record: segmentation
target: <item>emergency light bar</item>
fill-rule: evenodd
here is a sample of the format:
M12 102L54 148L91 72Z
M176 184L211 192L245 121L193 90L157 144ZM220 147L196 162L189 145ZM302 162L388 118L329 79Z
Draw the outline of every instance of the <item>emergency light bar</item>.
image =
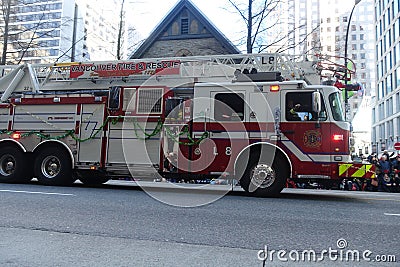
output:
M256 82L260 82L279 81L283 81L283 79L281 75L281 72L262 72L250 73L246 73L249 71L243 71L243 73L239 73L237 72L235 73L237 82L247 82L251 81Z

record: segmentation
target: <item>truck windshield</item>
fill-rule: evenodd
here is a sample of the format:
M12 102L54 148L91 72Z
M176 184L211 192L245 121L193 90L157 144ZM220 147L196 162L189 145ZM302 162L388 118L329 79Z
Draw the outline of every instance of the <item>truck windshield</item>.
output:
M330 106L332 111L333 117L335 121L344 121L344 115L341 102L340 100L340 96L338 92L331 94L329 97Z

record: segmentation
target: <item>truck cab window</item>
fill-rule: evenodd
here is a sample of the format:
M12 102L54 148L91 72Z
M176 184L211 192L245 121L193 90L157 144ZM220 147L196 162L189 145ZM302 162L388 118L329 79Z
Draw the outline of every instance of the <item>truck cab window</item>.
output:
M244 121L244 94L228 93L220 93L215 95L214 106L214 119L217 121Z
M342 107L341 101L340 100L340 96L338 93L334 93L329 96L329 100L334 120L339 121L345 121L344 117L344 113Z
M287 121L318 121L318 114L312 110L312 103L312 92L298 92L294 93L286 93L286 103L285 101L286 110L285 117ZM319 115L319 120L326 120L326 112L323 99L322 102L321 112Z

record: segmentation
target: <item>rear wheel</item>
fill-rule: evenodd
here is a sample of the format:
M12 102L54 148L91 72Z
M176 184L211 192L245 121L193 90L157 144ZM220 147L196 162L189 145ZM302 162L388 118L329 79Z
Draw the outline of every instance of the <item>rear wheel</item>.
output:
M34 166L34 171L35 175L40 183L46 185L68 185L72 184L75 180L72 175L72 163L70 157L65 150L57 147L46 147L41 150L36 154Z
M281 192L285 185L286 180L289 176L289 168L280 154L276 154L273 160L270 161L261 159L260 158L258 153L252 154L245 170L242 178L240 181L242 188L247 192L252 195L267 197L277 196Z
M19 148L10 146L7 146L0 148L0 182L9 183L17 183L28 182L31 178L30 173L31 167L30 169L29 162L26 156Z

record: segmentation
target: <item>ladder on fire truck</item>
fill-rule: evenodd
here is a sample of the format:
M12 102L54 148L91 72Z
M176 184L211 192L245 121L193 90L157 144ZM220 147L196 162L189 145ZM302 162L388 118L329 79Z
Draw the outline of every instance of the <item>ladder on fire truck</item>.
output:
M233 81L238 73L278 72L283 80L303 80L310 84L320 84L320 76L316 67L318 59L308 60L306 55L296 57L285 54L273 53L266 53L262 54L242 54L199 56L172 58L156 58L99 62L76 62L49 64L38 64L10 65L0 66L0 84L1 102L5 102L14 92L24 93L28 92L33 94L45 91L68 90L68 88L75 88L74 84L80 83L82 88L86 88L83 83L87 84L108 81L122 80L125 84L135 80L145 80L152 76L175 78L202 79L202 81ZM164 75L163 70L172 68L176 71ZM55 86L56 84L61 82L63 86ZM84 75L86 70L91 73ZM102 70L104 75L98 75Z

